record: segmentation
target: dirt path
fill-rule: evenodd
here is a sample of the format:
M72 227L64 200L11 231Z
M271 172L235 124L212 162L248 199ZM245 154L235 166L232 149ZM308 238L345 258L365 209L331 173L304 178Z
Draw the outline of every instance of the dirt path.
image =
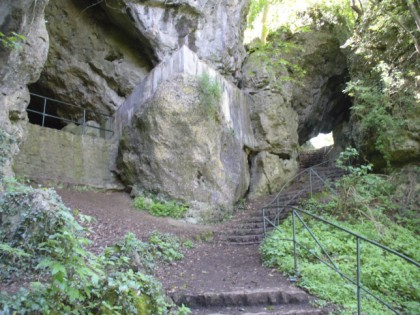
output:
M243 246L228 245L208 240L209 231L216 232L229 226L229 223L222 225L208 226L193 224L171 219L154 217L143 211L137 211L132 206L132 200L126 193L118 192L80 192L68 190L57 190L65 204L72 209L78 209L84 214L89 215L95 218L91 226L92 233L89 237L94 241L93 250L98 252L105 246L111 244L120 239L128 232L132 232L142 239L147 239L148 235L155 230L165 233L172 233L184 239L200 239L204 241L194 241L194 247L186 252L185 257L182 261L157 267L156 275L161 281L168 292L180 291L184 292L223 291L240 288L247 289L283 286L288 285L288 281L277 272L262 267L257 245Z
M121 192L97 192L91 191L81 192L69 190L57 190L63 201L72 210L77 209L83 214L88 215L94 218L93 222L90 225L92 232L89 238L94 242L92 250L99 253L106 246L114 243L122 238L129 232L136 234L139 239L146 240L153 231L157 231L174 234L183 239L190 239L208 232L212 228L201 225L195 225L173 219L153 217L146 212L136 210L132 205L132 200L128 194Z

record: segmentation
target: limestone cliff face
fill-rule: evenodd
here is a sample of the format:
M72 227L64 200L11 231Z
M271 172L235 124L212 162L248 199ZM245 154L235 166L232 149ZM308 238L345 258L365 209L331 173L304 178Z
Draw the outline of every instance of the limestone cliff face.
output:
M0 31L7 35L13 32L24 35L27 40L17 49L11 49L0 46L0 126L2 134L7 136L0 137L4 142L0 141L1 151L6 156L0 156L0 177L12 175L11 164L12 156L18 152L18 145L25 139L25 127L27 122L26 113L26 108L29 102L29 96L27 85L37 81L47 56L49 39L45 26L44 9L48 2L47 0L40 0L36 1L28 0L6 0L0 2ZM6 145L9 149L4 149Z
M130 93L135 86L139 84L151 69L149 61L145 56L144 48L132 37L124 31L114 26L100 6L89 7L86 1L76 0L65 0L61 1L51 1L46 9L47 26L50 37L50 47L47 61L38 82L32 87L34 91L89 109L112 114ZM76 113L72 114L67 107L64 111L58 112L59 116L70 117L75 120L81 118Z
M201 59L208 61L222 73L233 78L238 74L245 55L245 51L242 43L246 17L249 0L243 1L238 0L225 2L215 0L151 1L121 1L109 0L93 5L81 0L65 0L58 2L50 2L46 9L47 26L50 37L50 48L47 62L37 83L31 87L32 91L90 109L112 114L155 65L184 45L197 52ZM58 115L77 120L81 118L79 114L67 110L58 111Z
M185 44L202 59L208 62L221 73L228 76L237 76L245 55L243 44L243 32L246 25L246 18L250 0L232 0L228 1L212 0L149 0L143 1L121 0L110 0L102 3L102 7L110 17L112 21L141 42L155 63L161 61L167 56Z
M342 92L347 73L346 57L341 50L338 40L330 29L313 30L309 32L287 35L280 32L271 36L270 40L274 48L257 49L248 56L243 67L244 76L242 82L244 89L253 95L255 104L252 110L252 119L259 152L255 154L252 160L250 196L255 196L276 192L296 171L298 166L296 162L299 146L320 132L330 132L332 128L345 119L348 112L349 103ZM306 72L298 76L298 71ZM294 67L299 64L299 68Z

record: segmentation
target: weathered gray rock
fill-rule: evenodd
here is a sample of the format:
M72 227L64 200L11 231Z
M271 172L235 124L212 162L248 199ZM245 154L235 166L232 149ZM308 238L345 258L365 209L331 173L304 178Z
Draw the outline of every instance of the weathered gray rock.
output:
M244 64L243 69L244 76L242 83L245 90L252 94L254 102L251 111L251 118L257 143L256 147L258 152L251 161L251 182L249 198L276 192L296 171L298 167L296 160L298 155L299 146L298 139L298 115L291 106L293 91L293 84L288 80L281 79L290 77L286 67L276 63L276 57L259 51L249 55Z
M152 98L145 102L132 118L132 127L124 129L120 145L120 152L118 164L121 172L121 176L127 184L137 184L147 190L152 192L164 194L171 198L186 201L197 201L224 208L229 208L244 195L248 188L249 178L247 155L238 135L230 128L222 112L220 104L215 104L214 110L205 107L200 101L200 95L197 78L187 75L179 75L169 80L161 83Z
M29 94L26 85L35 82L38 78L43 65L47 57L49 37L45 27L44 13L44 9L48 1L44 0L33 1L31 0L5 0L0 3L0 31L8 36L12 31L26 36L26 41L17 49L12 49L0 47L0 125L7 137L13 139L10 149L4 159L0 166L0 177L14 175L11 168L12 158L18 151L18 147L25 136L25 128L27 121L25 110L29 102Z
M251 180L250 189L248 197L251 198L257 197L263 195L270 194L278 192L281 188L290 178L294 176L299 166L296 159L283 159L277 155L264 151L259 153L252 159L251 166Z
M148 58L144 56L143 48L137 41L128 34L114 26L100 6L88 7L87 1L77 0L65 0L63 1L51 1L45 10L48 31L50 36L50 48L47 61L38 82L33 88L41 94L50 96L89 109L112 114L130 93L134 87L147 75L151 68ZM74 121L81 118L81 111L72 113L71 108L66 107L58 110L57 115L64 117L71 117Z
M280 102L292 107L298 114L299 123L298 127L299 143L302 144L320 132L329 132L348 116L350 103L342 92L348 73L346 56L340 47L339 41L331 28L327 24L324 28L286 36L280 32L270 37L276 48L276 42L286 42L295 49L282 49L280 44L276 49L255 50L247 59L243 66L244 77L243 82L245 89L254 94L260 95L262 91L266 94L276 95L277 101L266 97L264 101L273 104ZM295 64L307 73L303 76L296 76Z
M350 101L343 92L345 84L349 77L348 72L347 58L344 52L340 47L340 43L333 31L331 26L326 25L324 28L308 32L301 33L292 38L292 42L300 46L304 49L299 56L301 65L306 72L305 76L294 85L294 89L292 106L297 112L299 116L299 143L302 144L311 138L317 135L321 132L327 133L333 130L334 127L346 119L349 115Z
M252 160L251 182L250 197L268 193L273 193L285 183L297 170L296 158L299 150L299 146L320 132L329 132L346 118L349 112L349 103L342 92L347 72L346 58L340 48L339 42L330 27L326 26L322 29L290 35L279 32L271 36L272 47L252 51L245 61L243 67L243 88L253 95L252 120L259 153ZM306 76L298 75L302 70L306 71Z
M115 23L142 42L146 50L156 62L161 61L167 56L181 47L185 44L198 55L201 59L209 62L221 73L227 75L238 75L245 53L243 46L243 32L246 25L246 17L250 0L232 0L228 1L208 0L148 0L144 1L122 0L109 0L101 3L104 9Z
M5 193L0 196L0 241L11 244L26 247L31 251L35 249L30 247L37 243L44 241L46 236L58 231L63 224L63 214L71 215L69 209L65 207L60 198L53 189L33 189L29 187L21 187L13 193Z

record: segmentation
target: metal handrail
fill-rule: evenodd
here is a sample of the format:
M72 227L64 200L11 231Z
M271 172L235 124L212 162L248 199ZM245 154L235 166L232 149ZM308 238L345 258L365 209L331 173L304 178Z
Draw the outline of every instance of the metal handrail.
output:
M334 161L332 160L328 160L321 163L314 165L299 172L291 178L284 184L282 186L279 191L273 199L273 200L266 205L267 206L274 204L278 199L278 198L280 195L293 181L301 176L306 173L311 171L314 167L318 167L322 165L328 164Z
M34 93L30 93L30 95L43 99L43 111L38 111L31 109L27 109L27 111L33 113L37 114L42 115L42 121L41 126L45 128L45 118L47 117L57 119L65 122L72 123L78 125L82 125L82 134L85 134L85 128L89 128L96 129L100 131L104 131L106 133L110 133L111 137L114 133L114 130L106 128L98 127L87 124L86 118L88 112L103 116L105 117L106 121L112 124L111 119L113 119L113 116L103 113L104 112L89 110L77 105L68 103L51 98L47 97ZM61 117L46 113L48 102L49 101L62 105L69 106L81 109L83 117L82 122L77 121Z
M272 201L262 208L263 225L264 237L267 231L265 211L267 209L276 209L276 218L277 226L280 222L279 217L283 212L285 207L289 206L293 201L306 192L306 188L302 189L285 203L280 204L279 199L280 194L283 192L284 188L288 185L294 180L307 172L309 175L309 191L312 197L313 193L312 174L321 180L325 187L328 183L320 176L318 172L313 168L333 161L328 160L303 170L297 174L292 178L285 184L283 186L280 191ZM329 190L334 194L338 194L329 184L328 186Z
M336 224L297 207L291 206L292 211L292 219L293 239L281 239L293 242L294 260L294 267L295 277L299 276L297 248L299 246L306 250L328 267L339 274L343 278L357 287L357 314L362 315L362 302L361 295L362 291L370 296L396 314L401 314L388 303L373 293L363 286L361 279L360 241L364 241L401 258L420 269L420 263L409 257L395 250L340 226ZM347 233L356 238L356 259L357 263L356 280L345 274L338 268L331 257L324 248L321 243L309 227L304 221L301 215L302 214L306 215L314 219L334 227L335 228ZM326 261L314 253L314 251L299 243L296 238L296 218L301 222L303 226L309 233L316 243L321 249L323 253L328 259L328 261ZM277 229L280 230L277 225L265 216L265 208L263 209L264 221L265 223L266 221ZM264 223L264 230L266 227Z

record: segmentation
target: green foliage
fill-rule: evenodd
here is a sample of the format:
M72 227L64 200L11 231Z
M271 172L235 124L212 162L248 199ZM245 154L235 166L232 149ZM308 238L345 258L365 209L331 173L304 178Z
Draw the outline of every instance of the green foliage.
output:
M178 237L177 239L174 235L168 234L162 234L158 232L153 232L149 237L149 242L152 254L162 260L166 262L171 262L175 260L180 260L184 257L180 249L181 247Z
M157 197L137 196L134 200L133 204L135 208L141 210L145 210L151 214L155 216L163 217L182 218L185 214L188 209L188 206L174 201L159 200Z
M419 57L418 39L419 34L414 19L407 6L407 1L399 0L386 0L382 1L369 1L366 5L363 13L355 27L353 35L345 45L351 47L354 53L350 58L351 70L351 79L345 91L353 98L352 119L360 125L361 139L373 139L360 146L363 151L373 155L373 151L377 152L388 167L404 156L391 156L392 149L402 143L408 136L418 134L419 130L417 121L420 114L418 87L420 71L419 63L414 60Z
M350 147L348 147L342 152L341 152L337 160L336 161L336 166L346 171L350 174L354 176L360 176L365 175L369 172L372 171L373 165L371 163L358 166L353 166L353 165L352 161L358 159L359 155L358 151L354 148Z
M281 92L285 82L291 81L299 85L300 80L305 76L306 72L302 65L301 54L304 50L302 46L290 40L285 40L283 34L279 35L273 34L265 45L259 44L259 43L253 47L254 51L253 56L255 57L255 61L261 68L265 68L268 73L272 74L269 84L273 92ZM289 32L286 28L284 32Z
M348 38L355 19L353 12L347 0L302 0L298 1L292 0L252 0L248 15L248 31L252 30L257 25L265 22L256 19L263 12L267 5L269 9L269 17L265 25L269 32L276 32L283 28L289 29L293 33L329 27L343 43Z
M209 118L213 118L217 121L220 121L219 114L219 104L221 99L222 93L222 88L215 78L211 78L207 73L205 73L198 77L198 87L201 107L205 110Z
M301 208L321 216L325 219L342 227L396 250L417 261L420 261L420 247L415 230L411 229L409 225L399 226L392 217L398 207L391 199L396 190L391 177L366 173L369 169L366 165L356 166L347 165L347 161L358 156L358 152L349 147L342 155L337 163L350 172L336 184L337 195L330 196L325 200L325 193L319 196L321 201L310 199ZM361 269L362 285L401 311L412 315L419 309L420 287L420 275L417 268L400 258L362 240L361 249ZM316 259L314 255L327 260L326 256L304 228L302 223L295 219L298 247L298 267L301 278L297 283L322 299L344 306L343 314L353 314L357 305L354 285L348 283L336 273ZM318 239L341 271L352 279L356 280L356 241L354 237L329 225L303 215L304 221ZM264 242L261 248L263 259L268 266L277 267L286 274L294 275L293 245L292 238L293 234L291 220L289 219L279 226L279 230L271 234ZM363 296L363 312L367 314L386 314L387 310L373 299Z
M8 36L1 32L0 33L0 48L1 46L12 49L17 49L21 47L21 42L22 42L26 41L26 37L20 34L14 33L16 32L11 32Z
M183 258L179 250L179 241L168 235L152 234L150 243L142 243L133 234L129 234L115 245L106 248L102 255L96 255L86 249L90 242L84 237L85 230L79 223L89 219L76 213L78 221L61 202L52 190L36 190L11 181L11 184L5 184L6 190L0 198L3 219L16 212L23 217L12 237L1 229L0 241L1 257L0 261L3 280L9 276L25 275L42 281L32 283L30 290L22 289L16 294L11 296L3 292L0 295L0 312L22 314L168 314L171 306L165 302L161 284L146 273L152 273L155 258L170 261ZM38 194L43 192L52 198L47 200L52 210L50 216L32 207L31 200L39 200ZM174 308L171 314L188 314L188 308L182 307L179 312ZM33 226L43 227L35 230Z

